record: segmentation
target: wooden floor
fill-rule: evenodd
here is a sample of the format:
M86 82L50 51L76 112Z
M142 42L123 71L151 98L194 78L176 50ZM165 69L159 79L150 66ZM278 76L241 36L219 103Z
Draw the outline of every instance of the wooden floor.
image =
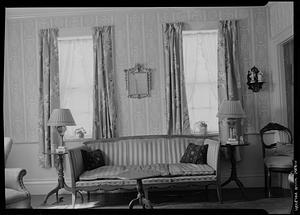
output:
M239 189L223 189L223 204L219 204L215 190L208 190L208 196L203 190L197 191L161 191L149 192L149 199L155 208L178 208L175 206L186 208L198 207L200 203L207 208L225 208L229 207L231 209L235 207L248 208L255 207L259 204L258 208L262 208L269 212L276 213L287 213L290 209L292 201L290 192L289 190L273 189L273 194L272 199L266 199L264 196L263 188L246 188L247 200L243 198ZM135 192L131 192L129 193L105 193L107 194L92 193L90 202L97 202L101 204L96 207L98 209L124 209L128 208L128 203L137 196ZM55 195L53 195L48 199L47 204L49 206L64 204L65 205L71 205L71 195L69 194L59 195L63 198L63 202L58 204L55 203ZM44 195L32 195L32 206L34 210L36 208L40 209L45 197ZM84 203L87 204L87 196L84 194ZM81 202L79 197L76 204L80 204ZM275 204L279 207L274 209L274 205ZM139 208L139 206L135 206L134 208ZM272 203L273 200L276 203Z

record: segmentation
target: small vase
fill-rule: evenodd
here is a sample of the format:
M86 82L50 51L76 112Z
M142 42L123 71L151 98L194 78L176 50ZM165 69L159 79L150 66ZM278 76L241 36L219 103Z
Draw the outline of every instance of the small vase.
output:
M78 137L80 138L84 138L84 133L78 133Z
M205 135L203 136L207 135L207 126L200 126L199 133L201 135Z

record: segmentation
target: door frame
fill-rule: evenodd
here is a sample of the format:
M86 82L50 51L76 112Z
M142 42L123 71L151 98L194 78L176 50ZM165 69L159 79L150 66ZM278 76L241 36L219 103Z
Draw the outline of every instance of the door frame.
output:
M287 127L292 130L293 129L289 127L289 119L288 114L289 116L288 110L288 106L287 89L286 71L284 55L284 45L292 40L294 40L294 36L292 36L290 37L281 43L280 44L280 49L279 47L280 55L280 62L279 62L281 66L280 73L283 79L282 79L284 83L283 82L282 88L283 86L284 99L284 105L285 105L287 110L286 114L287 120ZM293 134L294 136L294 132L292 132Z
M269 64L271 71L271 76L269 80L270 81L271 89L270 93L271 97L271 112L271 120L288 127L287 114L286 87L285 78L285 74L284 70L283 57L283 44L294 37L294 34L292 26L290 26L274 38L269 40Z
M287 105L286 86L286 74L284 64L284 47L283 49L284 44L288 42L289 40L294 39L294 35L293 35L289 37L280 42L277 46L278 53L277 58L278 56L278 64L279 71L278 69L280 91L282 103L283 108L284 106L284 110L283 117L284 123L288 128L288 116Z

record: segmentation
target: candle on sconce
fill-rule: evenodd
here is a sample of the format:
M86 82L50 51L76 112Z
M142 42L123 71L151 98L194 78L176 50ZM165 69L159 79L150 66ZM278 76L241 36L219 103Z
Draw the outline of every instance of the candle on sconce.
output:
M249 72L248 70L247 77L247 81L248 89L250 89L254 92L258 92L261 89L264 82L263 79L263 73L260 71L259 71L255 66L251 68Z
M263 74L260 70L257 75L258 79L258 82L263 82Z

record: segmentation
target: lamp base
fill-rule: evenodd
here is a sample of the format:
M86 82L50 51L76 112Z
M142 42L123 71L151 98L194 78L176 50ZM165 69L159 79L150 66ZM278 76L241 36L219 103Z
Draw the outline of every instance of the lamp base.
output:
M236 119L232 118L228 118L227 123L228 123L229 133L228 141L237 141L237 134L236 129L237 131L236 124Z
M229 138L226 142L226 144L233 145L239 145L239 141L235 139L231 139Z
M66 126L56 126L57 131L59 134L61 138L61 146L64 146L63 138L64 134L67 129Z
M64 136L65 131L67 130L66 126L56 126L57 132L58 132L60 136Z

